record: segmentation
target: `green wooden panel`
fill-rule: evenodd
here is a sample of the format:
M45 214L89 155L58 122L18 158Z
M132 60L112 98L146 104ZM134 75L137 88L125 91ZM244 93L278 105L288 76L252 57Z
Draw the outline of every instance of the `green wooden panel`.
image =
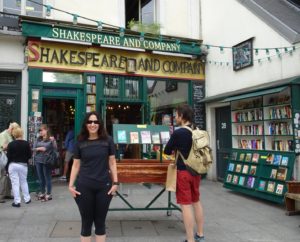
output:
M43 70L41 69L35 69L29 68L28 72L29 78L29 85L41 85L43 84L42 81Z

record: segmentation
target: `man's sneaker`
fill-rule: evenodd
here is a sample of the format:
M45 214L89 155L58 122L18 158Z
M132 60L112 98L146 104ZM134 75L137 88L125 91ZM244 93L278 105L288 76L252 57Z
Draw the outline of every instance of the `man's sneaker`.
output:
M67 177L65 176L61 176L59 179L59 180L64 181L68 180L67 179Z
M20 207L20 203L15 204L17 203L12 203L13 208L14 207L18 207L19 208Z
M31 202L31 198L29 201L25 202L25 204L30 204Z
M205 241L205 237L203 236L199 236L196 232L194 236L195 242L204 242Z

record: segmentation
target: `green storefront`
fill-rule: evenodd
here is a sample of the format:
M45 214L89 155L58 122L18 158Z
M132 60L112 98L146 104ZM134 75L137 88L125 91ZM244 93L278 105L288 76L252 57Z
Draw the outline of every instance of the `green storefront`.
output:
M22 25L23 35L27 37L27 49L26 54L28 62L29 84L29 140L34 139L34 133L38 124L42 122L49 125L58 142L60 148L62 148L65 135L69 128L74 125L75 132L78 133L85 113L94 110L98 111L103 119L107 129L111 133L112 123L135 124L174 125L175 108L178 104L187 103L193 106L195 110L195 121L199 126L204 127L205 123L204 105L198 103L204 96L204 63L201 59L201 52L199 44L191 41L170 39L161 41L158 37L140 40L139 35L126 35L120 38L119 33L99 32L90 28L52 23L40 23L23 20ZM130 158L138 157L139 152L133 150Z

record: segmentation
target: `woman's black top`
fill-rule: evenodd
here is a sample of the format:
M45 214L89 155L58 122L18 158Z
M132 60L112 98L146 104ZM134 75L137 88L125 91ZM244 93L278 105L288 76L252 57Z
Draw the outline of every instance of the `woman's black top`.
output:
M7 154L8 162L6 167L8 168L9 164L10 163L14 162L15 163L23 163L28 164L28 160L31 158L32 154L32 153L29 142L24 140L14 140L8 144L7 150Z
M81 183L94 185L99 183L104 184L111 181L109 170L109 156L115 155L115 145L110 135L107 140L94 140L80 141L75 144L74 151L74 159L80 159L80 168L79 173L77 178L77 182L81 182Z

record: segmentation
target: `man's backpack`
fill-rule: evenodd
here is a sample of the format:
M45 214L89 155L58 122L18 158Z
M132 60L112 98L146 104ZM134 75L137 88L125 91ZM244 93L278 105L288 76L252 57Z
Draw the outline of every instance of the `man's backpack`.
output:
M192 146L187 159L184 159L183 155L178 151L187 168L188 172L189 171L194 175L206 174L211 165L213 160L211 147L210 149L209 144L209 136L207 131L201 130L197 128L193 130L189 127L188 126L184 126L181 128L186 128L192 132Z

